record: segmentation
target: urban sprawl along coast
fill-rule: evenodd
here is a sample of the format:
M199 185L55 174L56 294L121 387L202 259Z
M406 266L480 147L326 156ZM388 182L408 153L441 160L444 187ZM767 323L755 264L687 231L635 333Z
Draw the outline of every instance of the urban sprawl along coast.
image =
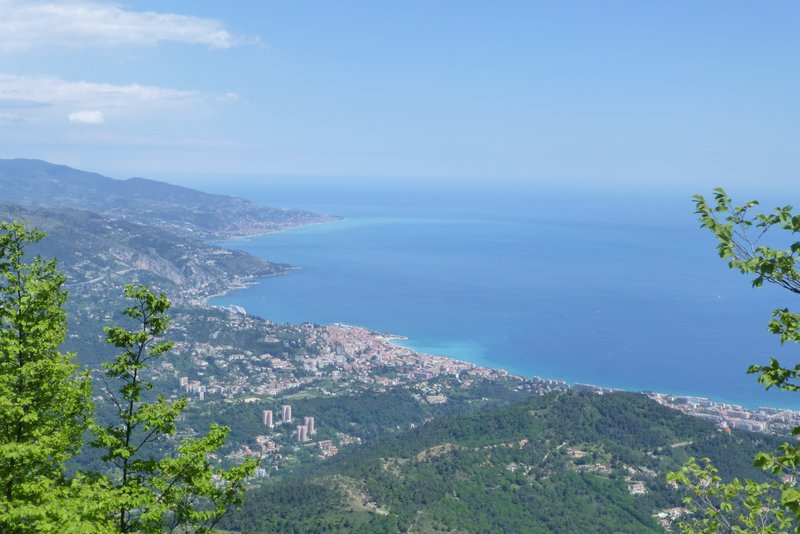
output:
M392 342L399 338L351 325L278 324L250 314L240 306L216 307L209 304L208 298L253 284L256 279L287 272L288 266L263 266L248 273L220 270L178 280L169 293L175 306L169 311L173 321L168 337L176 342L170 355L152 370L152 380L173 399L187 394L197 410L206 413L206 421L227 406L244 403L253 407L246 415L248 425L256 424L271 410L273 424L254 427L238 441L232 456L253 455L274 459L277 466L286 460L286 450L314 450L321 458L335 455L340 447L360 441L357 436L325 427L325 419L314 412L298 413L296 419L278 417L284 404L290 406L294 398L352 398L366 393L380 395L401 391L414 399L415 407L409 407L426 418L447 411L452 403L490 401L478 390L498 386L521 395L540 394L571 388L601 394L613 392L610 388L537 378L525 378L508 372L442 356L423 354ZM97 333L115 317L108 310L119 309L121 304L113 295L118 294L120 282L160 273L158 261L134 268L122 264L80 271L91 282L71 284L73 315L70 338L79 353L92 352L88 347L103 342ZM721 431L740 429L787 436L800 422L800 412L770 408L750 409L702 398L657 393L647 394L661 404L690 415L714 421ZM193 265L208 265L237 258L230 250L218 249L191 252L188 261ZM313 431L309 430L307 418L317 423ZM101 405L108 400L98 394L96 401Z

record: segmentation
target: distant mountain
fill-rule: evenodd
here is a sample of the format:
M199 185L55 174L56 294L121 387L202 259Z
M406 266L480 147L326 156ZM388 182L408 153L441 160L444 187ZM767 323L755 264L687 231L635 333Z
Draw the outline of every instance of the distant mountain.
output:
M724 433L708 422L660 406L643 395L622 393L601 396L577 392L546 395L507 407L439 419L381 441L344 451L335 459L276 481L250 493L242 510L223 518L223 529L247 532L357 532L361 533L416 532L492 533L497 532L553 533L664 532L664 526L658 513L681 505L682 494L667 485L665 472L678 469L689 456L712 458L724 477L736 476L762 480L767 476L751 462L756 451L776 447L779 438L742 432Z
M205 193L188 188L142 178L117 180L97 174L33 159L0 159L0 203L22 205L28 207L51 207L89 210L110 218L121 219L148 224L182 236L205 240L259 234L306 224L336 220L334 216L316 214L301 210L264 207L238 197Z
M114 219L90 211L67 208L41 207L37 208L0 204L0 220L19 220L46 232L46 238L32 248L32 252L58 260L60 269L67 275L67 285L75 295L91 293L96 298L105 293L116 294L115 288L127 283L138 282L152 284L174 295L174 299L184 301L201 301L204 297L236 286L246 279L285 273L287 265L274 264L240 251L222 248L145 224L122 219Z

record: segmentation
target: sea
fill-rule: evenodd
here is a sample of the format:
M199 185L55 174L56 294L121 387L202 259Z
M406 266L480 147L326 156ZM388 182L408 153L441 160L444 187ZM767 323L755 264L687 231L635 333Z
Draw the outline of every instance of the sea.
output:
M406 338L397 342L421 352L446 356L523 375L630 390L701 396L751 407L766 406L800 409L800 394L766 390L746 370L751 363L767 362L770 355L793 365L794 347L781 347L778 339L766 331L772 310L793 305L793 296L777 287L751 288L751 279L731 269L718 257L713 235L699 227L691 197L696 191L624 191L539 189L531 187L448 186L343 184L331 181L262 181L258 183L217 185L216 191L241 196L264 205L303 209L342 216L344 220L222 243L272 261L297 267L286 275L261 279L256 284L211 300L214 305L239 305L250 313L277 322L357 325Z

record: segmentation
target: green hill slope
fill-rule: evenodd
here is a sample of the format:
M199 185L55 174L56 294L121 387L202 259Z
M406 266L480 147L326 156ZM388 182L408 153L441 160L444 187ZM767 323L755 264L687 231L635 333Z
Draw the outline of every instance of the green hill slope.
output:
M243 511L226 518L226 528L249 532L316 532L335 531L380 532L664 532L653 516L658 510L680 505L680 495L666 485L665 472L678 467L690 456L713 457L723 473L762 479L764 474L751 466L755 451L776 445L776 438L746 433L724 434L707 422L677 413L636 394L595 395L564 393L545 396L504 408L431 422L416 429L345 453L335 461L266 486L249 494Z

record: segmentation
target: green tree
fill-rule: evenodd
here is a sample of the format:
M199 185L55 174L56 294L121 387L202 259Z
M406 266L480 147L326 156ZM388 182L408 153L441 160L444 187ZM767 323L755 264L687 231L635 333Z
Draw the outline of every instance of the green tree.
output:
M686 501L695 514L695 518L680 525L686 532L780 532L797 531L800 526L800 491L794 485L800 463L800 448L794 443L785 443L775 452L761 452L756 455L755 465L782 479L766 484L758 484L750 480L723 482L707 458L700 466L693 458L680 472L670 474L669 479L687 488L691 495ZM759 202L751 201L737 207L723 189L714 189L714 201L708 202L703 196L695 196L696 212L702 225L716 236L720 257L728 260L729 267L752 277L752 287L760 287L766 282L773 283L793 293L800 293L800 242L795 237L800 230L800 215L793 214L791 206L778 207L771 213L753 213ZM758 375L758 381L768 389L775 387L787 391L798 391L800 387L800 364L786 367L775 358L769 358L768 363L751 365L746 372ZM768 326L770 332L778 336L781 343L800 343L800 315L783 307L774 311ZM768 238L773 238L780 246L769 246ZM794 436L800 435L800 427L792 431ZM771 230L779 230L777 238Z
M106 328L107 341L122 351L113 361L106 363L106 391L116 410L117 421L108 426L92 425L96 438L92 445L105 450L104 459L112 465L113 479L114 521L118 532L154 532L173 531L210 532L229 506L241 502L246 478L251 475L256 466L253 460L227 470L213 467L208 457L223 444L229 428L213 424L206 437L181 439L175 447L176 421L187 405L186 398L170 402L160 395L153 398L147 393L154 387L147 379L147 371L153 362L171 349L172 343L162 339L169 326L168 310L171 305L164 294L155 294L148 287L128 285L123 292L133 303L122 312L133 322L133 329L117 326Z
M78 503L93 487L86 478L69 481L64 478L65 462L79 451L91 411L90 399L91 389L87 374L79 375L71 354L61 354L57 349L64 339L66 330L64 277L57 269L56 262L38 257L26 263L26 247L39 241L44 234L29 229L21 223L3 222L0 229L0 533L66 531L63 525L68 524L87 532L102 528L102 518L98 519L99 503L90 497L82 507Z
M187 404L186 398L173 402L146 394L154 387L145 378L151 362L169 350L173 344L160 339L169 326L167 298L141 286L126 286L125 293L134 303L122 312L137 325L133 331L120 326L106 328L107 340L122 351L106 368L106 391L117 410L118 420L105 427L94 422L89 373L79 374L73 355L57 352L66 335L64 276L59 272L55 261L38 257L26 262L26 248L42 239L45 235L16 222L0 224L0 534L23 533L164 532L178 529L182 532L209 532L231 504L241 503L245 480L257 466L253 460L226 470L214 467L209 458L224 442L229 428L214 425L205 437L176 440L176 421ZM90 428L95 434L94 446L104 449L110 473L79 473L71 478L65 476L65 462L80 452L83 435Z

